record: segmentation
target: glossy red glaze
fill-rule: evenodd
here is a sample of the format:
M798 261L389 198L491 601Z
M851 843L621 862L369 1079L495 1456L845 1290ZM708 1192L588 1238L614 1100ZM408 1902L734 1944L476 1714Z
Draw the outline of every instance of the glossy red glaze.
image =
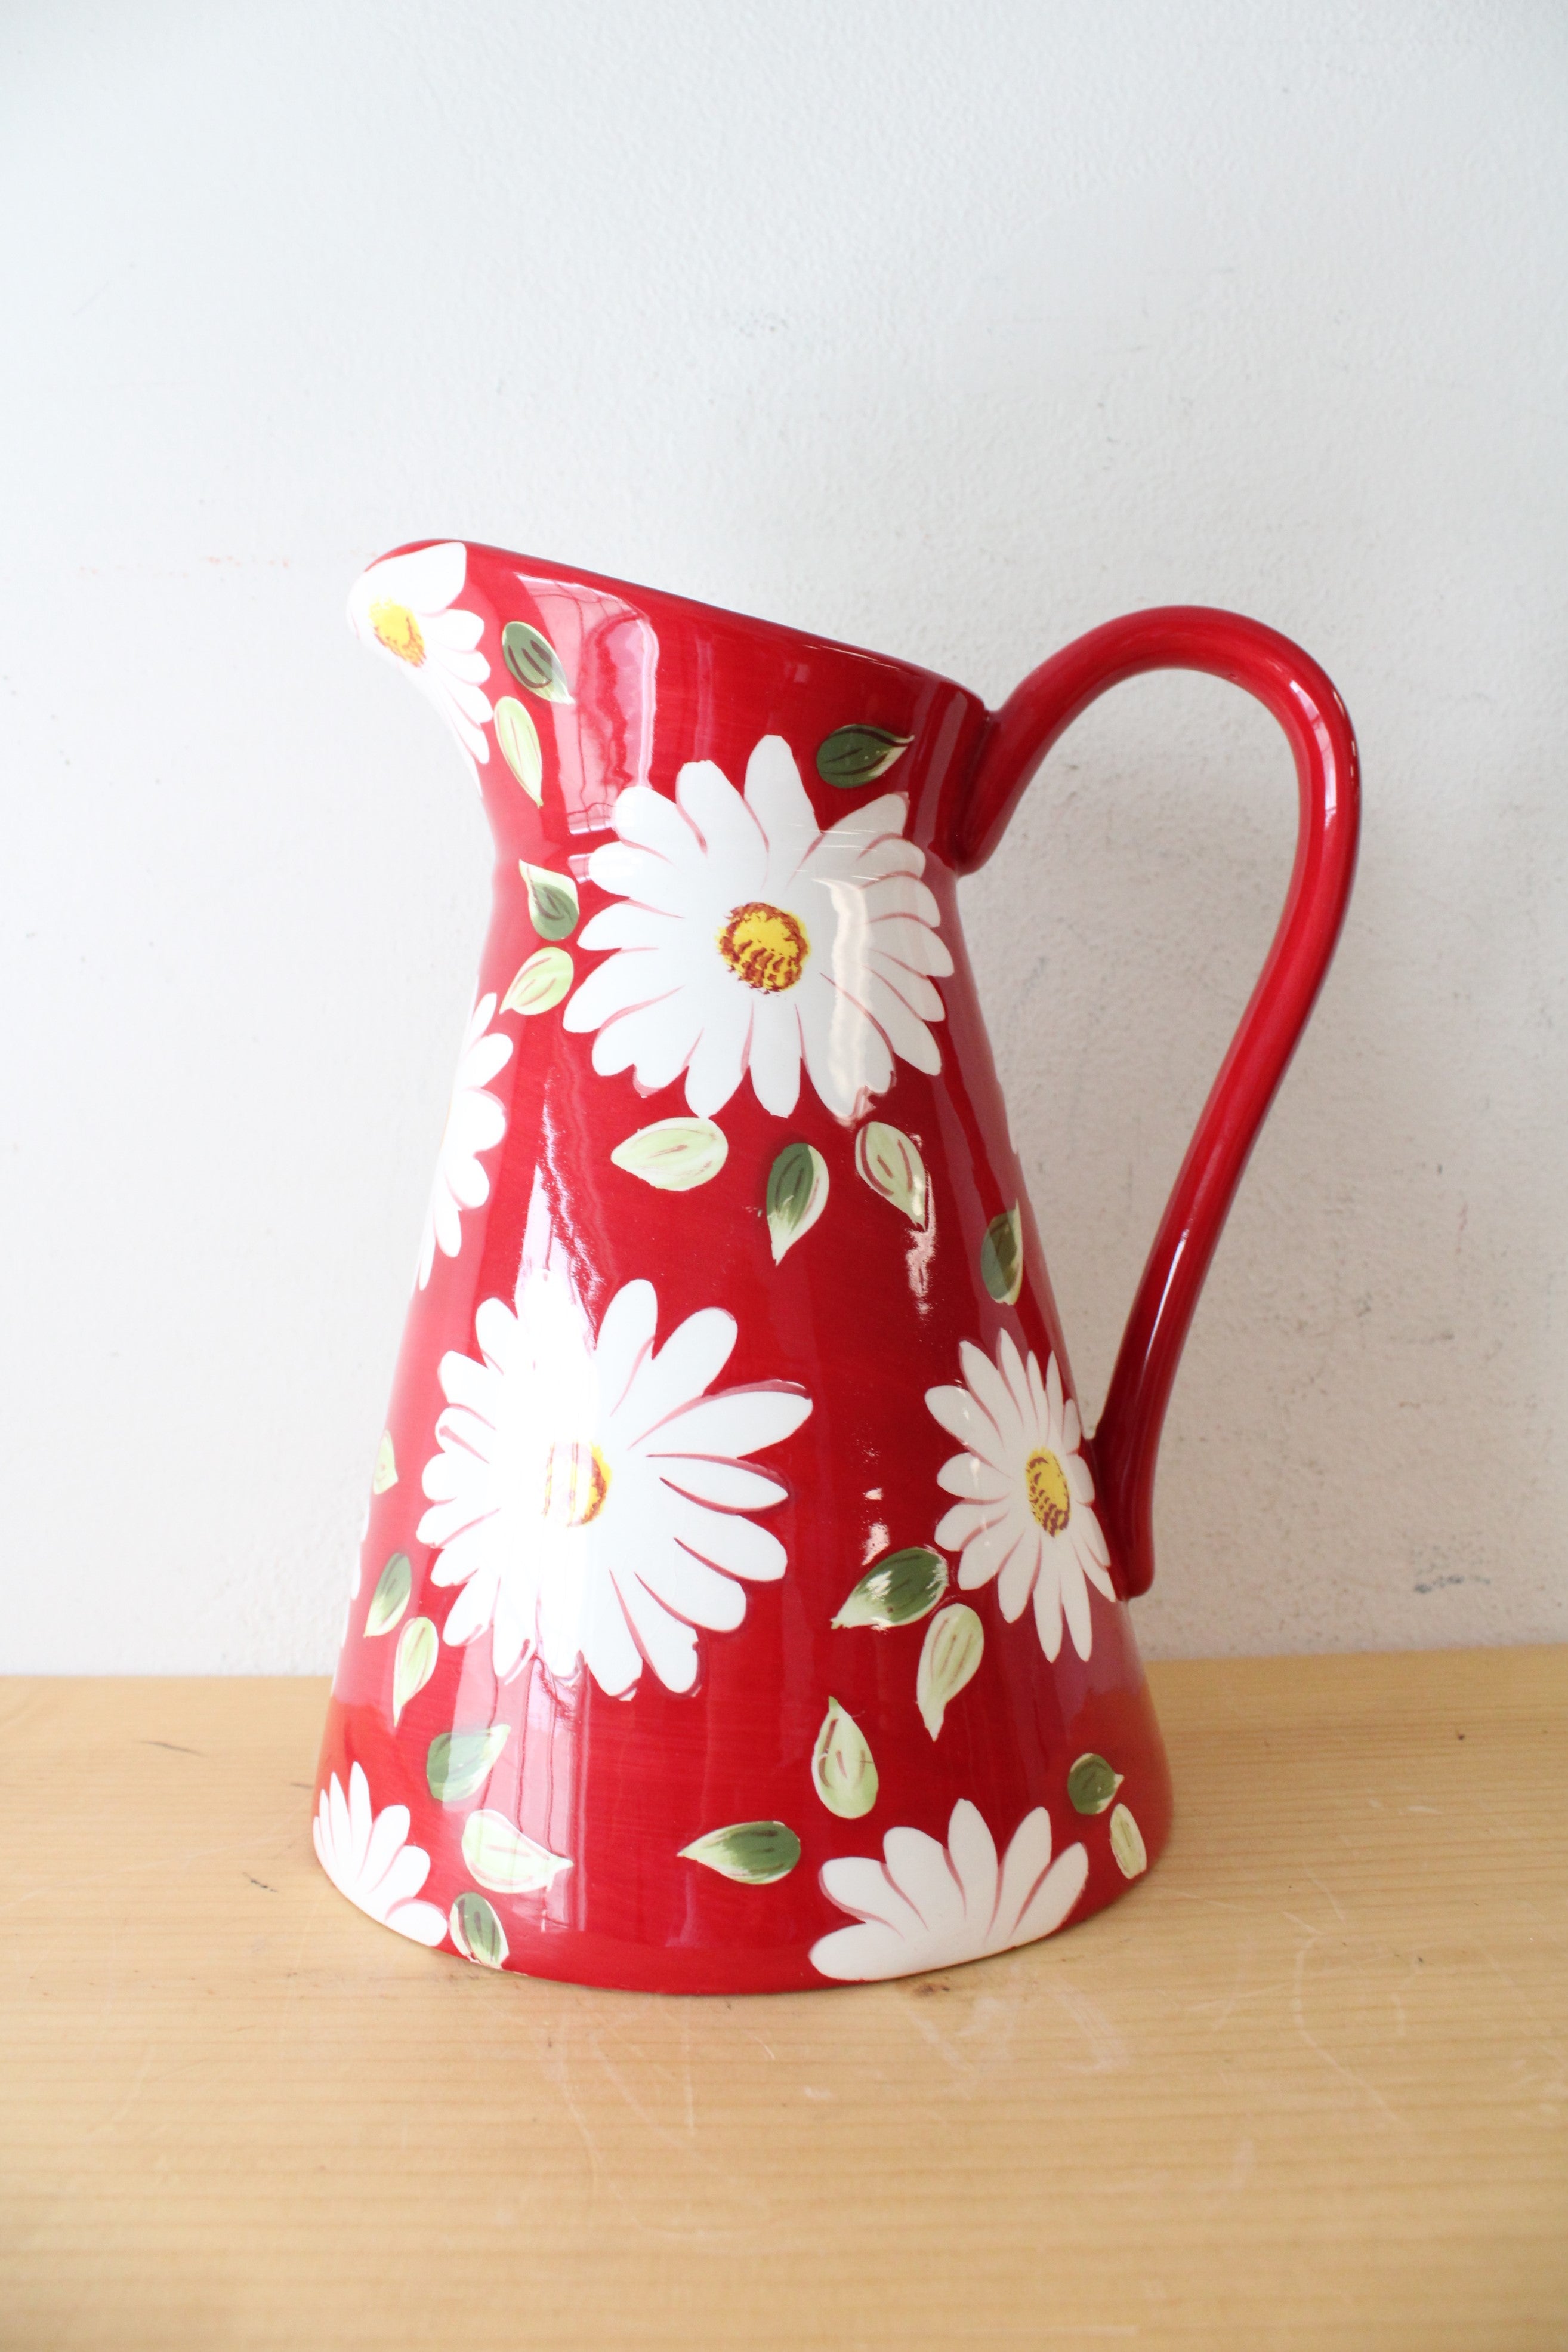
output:
M500 551L429 542L372 566L350 606L356 626L434 694L476 759L497 851L493 916L437 1192L446 1201L412 1301L322 1752L318 1848L343 1891L402 1931L524 1972L655 1990L765 1990L951 1963L1081 1918L1123 1892L1166 1841L1170 1785L1124 1596L1148 1584L1148 1507L1159 1426L1195 1297L1249 1146L1333 951L1354 862L1356 766L1348 720L1326 679L1283 639L1230 615L1173 610L1113 623L1043 666L994 718L963 688L902 663ZM1196 1137L1140 1288L1098 1439L1081 1436L1065 1349L964 950L955 883L989 855L1031 770L1080 709L1123 676L1177 665L1236 677L1281 718L1301 771L1302 842L1279 938ZM946 1588L890 1624L834 1625L869 1568L914 1548ZM689 1189L668 1190L625 1166L627 1139L671 1120ZM489 1750L453 1782L446 1740L490 1729ZM784 1156L798 1181L770 1223L768 1179ZM959 1665L937 1731L925 1682ZM1023 1250L1015 1286L1005 1218L1017 1202ZM749 1060L727 1093L731 1019ZM706 1351L700 1388L669 1369Z

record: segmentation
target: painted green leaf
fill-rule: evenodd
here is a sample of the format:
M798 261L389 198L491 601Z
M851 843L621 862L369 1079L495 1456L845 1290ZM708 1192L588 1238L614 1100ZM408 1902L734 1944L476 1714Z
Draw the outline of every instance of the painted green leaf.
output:
M508 1726L497 1723L486 1727L442 1734L433 1740L428 1751L426 1768L427 1782L432 1797L442 1802L455 1802L476 1793L488 1776L507 1738Z
M532 1017L555 1008L570 992L574 975L572 958L564 948L551 946L538 950L522 964L502 1001L501 1010Z
M1076 1811L1083 1815L1102 1814L1110 1804L1122 1780L1103 1756L1088 1751L1077 1759L1070 1769L1067 1783L1069 1798Z
M499 1970L507 1957L508 1945L502 1925L494 1908L482 1895L466 1890L453 1902L448 1922L454 1944L464 1957L485 1967Z
M514 621L505 626L502 633L503 656L509 672L524 688L540 698L554 702L570 703L573 700L562 664L553 646L540 632L525 622Z
M1147 1870L1148 1859L1144 1839L1134 1816L1124 1804L1118 1803L1112 1814L1110 1824L1110 1842L1113 1856L1124 1875L1129 1879L1134 1878Z
M766 1820L739 1822L709 1832L679 1850L679 1857L691 1860L737 1883L757 1885L768 1885L787 1875L798 1864L801 1849L798 1835L782 1822Z
M372 1493L378 1496L398 1484L398 1474L394 1451L390 1431L383 1431L377 1452L372 1478Z
M531 866L519 860L519 869L527 887L530 919L537 933L544 940L554 941L569 937L580 919L580 900L576 883L570 875Z
M802 1140L788 1144L773 1162L767 1184L766 1211L774 1263L779 1264L790 1247L809 1231L821 1214L828 1197L829 1177L825 1160L815 1148Z
M925 1225L928 1202L928 1178L923 1157L915 1142L898 1128L875 1120L865 1123L856 1135L855 1161L858 1173L872 1189L902 1211L917 1228Z
M947 1587L949 1571L945 1559L931 1548L915 1547L886 1555L862 1575L831 1623L835 1628L871 1627L888 1628L917 1622L935 1607Z
M501 698L495 707L495 722L497 742L514 777L537 805L542 805L543 758L537 727L526 706L513 696Z
M1019 1203L1015 1202L1011 1209L995 1218L988 1226L980 1249L980 1269L987 1290L998 1304L1015 1305L1021 1290L1023 1273L1023 1250Z
M878 1772L870 1747L857 1724L837 1700L831 1698L828 1712L821 1727L812 1758L812 1780L821 1801L833 1813L844 1819L857 1819L868 1812L875 1803L878 1790Z
M611 1153L612 1164L657 1189L679 1192L692 1189L710 1181L725 1165L729 1146L722 1129L706 1118L677 1117L653 1123L622 1140Z
M536 1893L547 1887L560 1872L571 1866L570 1858L557 1855L527 1836L500 1811L484 1808L471 1814L465 1825L461 1848L468 1869L482 1886L506 1894Z
M902 756L913 738L896 735L883 729L865 724L848 724L834 730L820 745L816 759L817 772L823 782L839 789L851 789L872 782L890 770Z
M984 1630L977 1612L967 1604L956 1603L940 1611L928 1626L917 1671L916 1699L924 1723L934 1741L940 1733L947 1706L973 1678L980 1664L984 1647Z
M432 1620L423 1616L409 1620L400 1635L394 1663L392 1695L393 1724L395 1727L406 1705L431 1679L438 1659L440 1644L438 1633Z
M408 1604L413 1582L412 1565L407 1555L400 1551L392 1553L383 1568L370 1602L364 1630L366 1637L375 1637L390 1632L400 1621Z

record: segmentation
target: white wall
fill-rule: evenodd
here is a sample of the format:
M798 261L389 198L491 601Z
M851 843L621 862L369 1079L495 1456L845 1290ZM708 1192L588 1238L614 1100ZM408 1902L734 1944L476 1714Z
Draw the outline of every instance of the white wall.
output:
M1157 1503L1161 1577L1139 1620L1154 1654L1565 1637L1568 860L1565 456L1568 20L1558 5L1125 0L553 5L34 5L0 20L5 1003L5 1520L0 1665L40 1669L298 1669L328 1666L486 898L486 847L474 795L435 719L351 644L341 599L368 556L425 532L489 538L870 644L959 675L994 698L1059 642L1125 607L1179 599L1249 609L1306 643L1342 685L1363 738L1369 814L1359 889L1341 957L1224 1241L1173 1406ZM966 908L1082 1384L1096 1401L1156 1212L1275 917L1294 824L1288 758L1267 720L1216 684L1155 680L1102 704L1057 755Z

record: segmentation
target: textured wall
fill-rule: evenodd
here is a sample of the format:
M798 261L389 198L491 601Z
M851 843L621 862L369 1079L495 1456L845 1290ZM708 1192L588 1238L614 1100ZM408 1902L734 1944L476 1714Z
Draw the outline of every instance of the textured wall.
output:
M486 537L867 643L956 674L995 698L1054 645L1123 608L1173 599L1249 609L1306 643L1341 684L1363 737L1369 810L1359 891L1340 959L1223 1243L1174 1403L1157 1502L1161 1577L1139 1620L1154 1653L1421 1644L1568 1635L1564 1301L1568 879L1564 552L1568 20L1552 5L1001 5L464 6L159 7L13 7L0 25L4 778L6 1551L0 1665L41 1668L318 1668L329 1663L486 904L487 853L472 790L435 720L350 640L342 594L365 558L424 532ZM1274 920L1294 822L1288 758L1267 720L1217 684L1155 679L1102 704L1059 751L966 908L1081 1383L1092 1411L1159 1204Z

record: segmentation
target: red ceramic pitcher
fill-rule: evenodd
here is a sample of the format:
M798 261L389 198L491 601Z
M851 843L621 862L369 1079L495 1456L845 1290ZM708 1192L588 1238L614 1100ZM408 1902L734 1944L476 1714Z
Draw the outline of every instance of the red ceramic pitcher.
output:
M1112 622L1046 663L993 715L960 686L906 664L528 558L454 542L414 545L371 567L350 596L352 626L444 711L479 782L497 845L494 908L440 1153L321 1754L315 1843L336 1885L386 1926L489 1967L623 1987L727 1992L807 1986L942 1968L1044 1936L1121 1895L1159 1853L1170 1826L1170 1782L1126 1604L1148 1586L1154 1456L1181 1343L1243 1163L1332 956L1353 873L1357 821L1355 743L1335 689L1290 642L1233 614L1174 607ZM1097 1431L1085 1428L967 959L955 884L989 856L1029 777L1064 727L1110 685L1162 667L1203 670L1246 686L1286 729L1301 780L1300 845L1279 934L1189 1150L1139 1288Z

